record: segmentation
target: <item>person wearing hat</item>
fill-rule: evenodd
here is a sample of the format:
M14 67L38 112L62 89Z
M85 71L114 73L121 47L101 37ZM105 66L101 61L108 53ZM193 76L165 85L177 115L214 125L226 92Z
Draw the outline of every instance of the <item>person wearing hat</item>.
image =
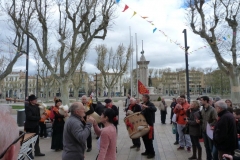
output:
M106 108L108 108L113 109L115 114L114 115L113 123L117 130L118 120L118 114L119 116L118 108L114 105L112 104L112 100L110 99L105 99L105 101L104 101L106 104Z
M25 111L26 119L24 127L26 132L35 133L37 135L39 135L39 121L41 118L45 118L45 115L40 116L40 110L37 103L37 97L34 95L30 95L28 98L28 103L25 102ZM46 155L40 152L39 141L39 137L36 142L34 147L35 149L35 156L44 156Z

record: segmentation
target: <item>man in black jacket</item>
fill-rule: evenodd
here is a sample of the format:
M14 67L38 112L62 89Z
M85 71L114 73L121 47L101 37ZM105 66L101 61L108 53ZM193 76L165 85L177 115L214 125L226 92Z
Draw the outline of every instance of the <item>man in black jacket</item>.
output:
M25 112L26 116L25 127L26 132L35 133L37 134L35 135L39 135L39 120L41 119L39 105L37 103L37 97L34 95L30 95L28 98L28 102L25 102ZM39 138L38 138L35 144L35 156L44 156L46 155L40 152L39 142ZM44 115L42 115L43 117L41 118L45 118Z
M141 108L142 106L142 113L144 116L150 128L149 134L147 134L142 137L145 147L145 152L144 152L140 155L147 155L147 159L148 157L149 159L155 157L155 152L153 147L154 131L153 126L154 128L155 118L155 113L157 109L156 108L153 103L152 104L149 100L150 98L148 94L144 94L142 98L143 104L142 102Z
M132 98L130 98L130 103L128 107L126 109L126 114L127 116L131 114L132 113L141 112L141 106L136 103L136 99ZM137 139L132 139L133 144L134 145L129 148L138 148L135 150L139 151L140 149L141 144L140 139L141 138L135 138Z
M238 144L237 135L236 123L233 114L228 111L227 110L227 105L226 103L222 101L219 101L215 103L215 108L218 114L218 120L214 128L213 139L214 144L218 151L218 156L219 160L223 160L222 159L223 154L229 154L233 155L234 154L234 150L237 149Z

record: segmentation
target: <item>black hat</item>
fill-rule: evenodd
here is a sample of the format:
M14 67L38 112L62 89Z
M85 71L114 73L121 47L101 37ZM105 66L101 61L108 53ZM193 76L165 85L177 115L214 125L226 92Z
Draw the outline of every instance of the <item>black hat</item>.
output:
M36 100L38 98L36 96L32 94L32 95L29 96L28 99L30 101Z
M105 101L104 101L106 104L112 102L112 100L110 99L105 99Z

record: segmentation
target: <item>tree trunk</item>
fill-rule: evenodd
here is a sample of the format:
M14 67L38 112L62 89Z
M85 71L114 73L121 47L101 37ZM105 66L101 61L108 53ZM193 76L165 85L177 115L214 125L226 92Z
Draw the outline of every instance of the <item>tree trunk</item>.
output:
M231 100L234 105L236 105L240 106L240 99L239 101L240 93L240 87L239 80L239 76L237 73L229 76L230 80L231 90Z
M76 100L77 102L78 98L78 91L79 91L76 87L74 90L74 97Z
M111 89L113 88L109 87L108 88L108 97L112 97L112 92L111 94L112 90Z
M45 92L46 96L46 100L44 101L49 102L49 86L47 86Z
M69 93L68 89L69 85L69 81L67 80L63 80L61 84L60 82L61 96L62 104L65 105L66 105L70 106L69 99Z

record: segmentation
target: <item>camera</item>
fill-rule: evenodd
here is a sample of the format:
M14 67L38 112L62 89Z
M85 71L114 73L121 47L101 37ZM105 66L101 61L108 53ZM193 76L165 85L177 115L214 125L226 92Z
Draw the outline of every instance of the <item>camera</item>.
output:
M188 118L184 118L185 121L190 119Z

